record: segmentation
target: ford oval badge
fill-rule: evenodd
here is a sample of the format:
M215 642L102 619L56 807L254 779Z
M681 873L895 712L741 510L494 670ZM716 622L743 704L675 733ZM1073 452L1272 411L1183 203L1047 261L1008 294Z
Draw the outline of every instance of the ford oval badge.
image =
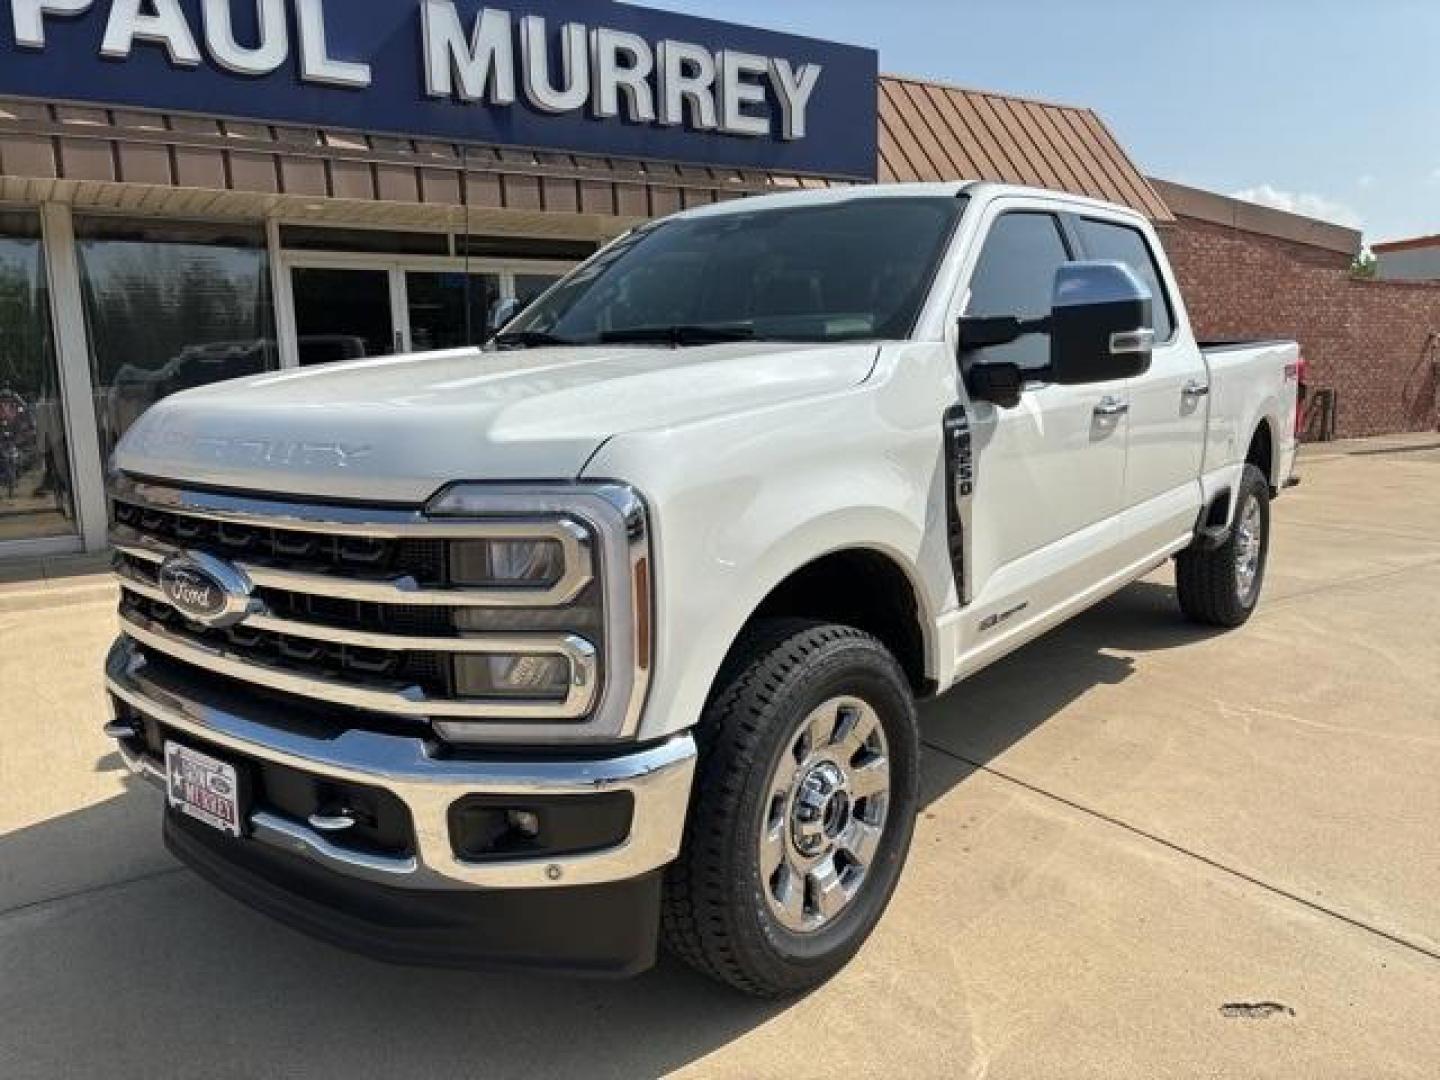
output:
M221 628L237 624L254 610L253 585L243 571L228 562L200 552L188 552L171 556L161 565L158 576L159 587L170 604L186 618L211 628Z

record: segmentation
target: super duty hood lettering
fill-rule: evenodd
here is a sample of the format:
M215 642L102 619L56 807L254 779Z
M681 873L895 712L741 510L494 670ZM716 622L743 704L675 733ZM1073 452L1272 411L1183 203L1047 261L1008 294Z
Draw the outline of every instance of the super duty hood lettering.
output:
M148 455L163 456L170 454L187 457L194 461L239 466L314 469L343 469L353 467L372 456L375 447L364 443L310 442L249 436L200 435L177 429L142 432L136 439L137 449Z

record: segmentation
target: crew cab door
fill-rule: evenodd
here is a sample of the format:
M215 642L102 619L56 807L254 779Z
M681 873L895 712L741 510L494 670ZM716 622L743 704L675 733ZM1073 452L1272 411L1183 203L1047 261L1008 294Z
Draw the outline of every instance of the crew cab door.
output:
M961 649L980 648L1018 631L1094 585L1117 567L1118 523L1124 492L1128 424L1126 379L1109 381L1067 386L1030 382L1013 409L975 401L969 407L974 480L968 516L969 579L964 587L969 607ZM1050 313L1057 269L1080 256L1054 213L1020 200L993 203L960 306L960 315L1042 318ZM1049 363L1049 333L1030 333L1011 343L960 354L962 378L977 363L1014 363L1039 378Z
M1172 298L1176 293L1161 271L1162 262L1144 231L1131 222L1088 214L1071 217L1069 223L1087 259L1125 262L1152 291L1155 339L1149 371L1131 380L1126 392L1129 404L1129 447L1123 499L1126 521L1126 546L1136 559L1192 532L1200 502L1200 479L1208 414L1209 381L1205 358L1187 330Z

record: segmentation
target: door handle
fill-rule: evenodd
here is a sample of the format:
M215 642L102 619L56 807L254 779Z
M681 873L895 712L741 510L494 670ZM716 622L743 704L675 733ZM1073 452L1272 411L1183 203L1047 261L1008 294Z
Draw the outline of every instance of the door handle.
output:
M1129 402L1114 396L1107 395L1093 408L1094 416L1102 418L1112 418L1121 416L1129 412Z
M1210 387L1208 383L1198 380L1191 380L1185 384L1182 390L1182 394L1186 397L1201 397L1208 396L1210 392Z

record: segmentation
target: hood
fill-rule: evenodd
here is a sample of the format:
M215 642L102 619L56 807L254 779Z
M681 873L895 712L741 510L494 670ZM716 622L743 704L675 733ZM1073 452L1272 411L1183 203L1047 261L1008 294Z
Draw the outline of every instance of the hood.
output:
M120 442L114 463L130 474L269 493L407 503L421 503L444 484L459 480L574 479L604 440L622 433L668 427L844 389L864 381L874 365L876 346L863 344L806 345L748 342L691 348L604 346L487 352L471 349L375 359L256 376L185 391L154 405Z

